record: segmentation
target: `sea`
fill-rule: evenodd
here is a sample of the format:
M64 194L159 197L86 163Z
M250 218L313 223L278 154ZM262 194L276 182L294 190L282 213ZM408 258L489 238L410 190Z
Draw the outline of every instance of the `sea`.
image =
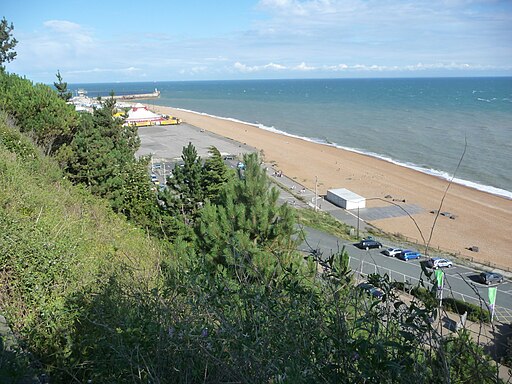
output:
M369 155L394 163L443 178L512 200L512 77L482 77L478 78L411 78L389 79L330 79L182 81L124 83L70 84L69 90L85 89L90 97L107 96L112 90L116 95L153 92L155 88L161 92L160 97L146 102L252 124L259 128Z

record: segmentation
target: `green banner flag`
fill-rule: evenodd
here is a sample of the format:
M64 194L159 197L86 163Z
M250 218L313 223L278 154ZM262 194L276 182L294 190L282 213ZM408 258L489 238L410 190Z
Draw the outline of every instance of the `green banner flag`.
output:
M435 270L435 277L436 275L438 289L442 289L443 287L443 285L444 271L440 269L436 269L438 270Z
M488 295L489 301L491 306L494 306L496 301L497 289L497 287L491 287L489 288L488 289Z

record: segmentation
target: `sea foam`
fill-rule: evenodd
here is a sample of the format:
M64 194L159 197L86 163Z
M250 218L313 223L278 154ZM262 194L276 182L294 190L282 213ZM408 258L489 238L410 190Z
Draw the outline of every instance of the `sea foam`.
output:
M278 129L272 126L267 126L260 123L252 123L234 118L219 116L187 109L179 108L174 109L209 117L233 122L248 125L274 133L314 143L333 147L376 158L400 166L453 182L454 183L462 185L484 192L506 198L512 200L512 192L495 187L455 177L447 172L435 169L422 167L413 163L407 162L402 162L380 154L372 152L344 146L321 139L302 136L289 133Z

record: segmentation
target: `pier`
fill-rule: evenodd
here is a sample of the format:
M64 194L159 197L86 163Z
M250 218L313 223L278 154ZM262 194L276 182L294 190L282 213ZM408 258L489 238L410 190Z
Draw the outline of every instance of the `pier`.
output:
M139 94L118 95L113 95L114 99L119 100L125 100L142 99L146 99L159 98L160 94L160 90L159 92L155 87L155 91L151 93Z

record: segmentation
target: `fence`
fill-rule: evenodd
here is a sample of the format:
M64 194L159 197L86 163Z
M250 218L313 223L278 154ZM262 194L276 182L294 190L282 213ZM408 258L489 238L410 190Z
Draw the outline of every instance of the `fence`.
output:
M370 274L379 274L381 275L388 274L391 281L403 282L405 291L412 289L414 286L419 284L420 278L408 275L403 273L379 266L374 263L367 262L363 260L356 259L351 258L349 263L354 273L361 278L364 278ZM448 286L444 288L444 292L449 292L452 298L461 300L470 303L475 304L487 310L485 300L459 292L455 291ZM512 310L505 307L495 306L495 319L503 323L508 323L512 322ZM431 289L433 285L429 280L422 280L426 288ZM353 259L357 261L357 265L351 265L356 263L352 263Z
M429 249L434 249L438 252L443 252L448 253L459 259L468 261L482 265L484 265L490 268L497 269L508 272L512 272L512 267L502 265L488 261L482 260L475 260L474 257L468 255L463 253L459 250L452 249L433 245L429 245ZM406 242L415 244L419 247L424 247L424 243L421 241L415 238L396 233L395 236Z

